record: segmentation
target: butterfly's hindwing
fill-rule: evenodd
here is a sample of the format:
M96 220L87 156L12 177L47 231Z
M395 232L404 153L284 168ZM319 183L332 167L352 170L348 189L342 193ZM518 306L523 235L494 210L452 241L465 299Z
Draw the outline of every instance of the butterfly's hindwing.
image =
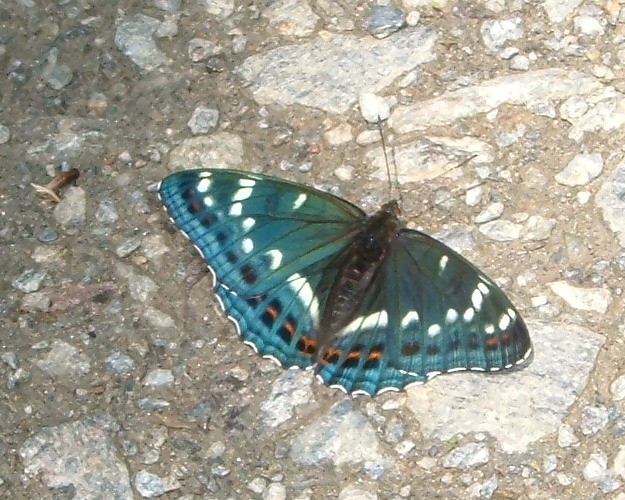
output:
M344 200L309 187L263 175L220 169L179 171L163 180L158 193L169 215L199 250L215 277L215 291L229 317L234 320L243 339L260 354L274 359L284 366L308 367L316 364L315 370L321 381L353 393L374 394L426 381L439 373L463 370L497 371L515 366L530 357L531 344L525 324L504 293L472 264L445 245L417 231L398 229L397 206L393 201L371 217Z

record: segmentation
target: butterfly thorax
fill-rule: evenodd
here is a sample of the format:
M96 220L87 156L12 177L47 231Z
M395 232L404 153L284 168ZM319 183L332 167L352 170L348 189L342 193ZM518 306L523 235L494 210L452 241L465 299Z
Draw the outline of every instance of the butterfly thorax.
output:
M353 241L337 259L337 272L328 296L324 313L320 325L320 330L329 336L339 331L353 320L374 280L380 271L397 237L400 224L397 217L399 210L397 202L393 201L386 204L376 213L366 218L357 235Z

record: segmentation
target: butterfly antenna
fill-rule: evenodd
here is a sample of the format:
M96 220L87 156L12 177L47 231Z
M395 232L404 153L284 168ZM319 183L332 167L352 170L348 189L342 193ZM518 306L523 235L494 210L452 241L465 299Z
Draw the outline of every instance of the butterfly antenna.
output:
M388 157L386 142L382 126L382 119L378 116L377 124L381 139L382 145L382 149L385 161L388 182L389 184L389 190L392 195L393 191L393 176L395 183L395 189L397 190L400 203L401 205L402 198L402 194L399 188L399 181L397 165L395 158L394 150L391 149L392 162L394 167L394 177L391 173L390 165Z

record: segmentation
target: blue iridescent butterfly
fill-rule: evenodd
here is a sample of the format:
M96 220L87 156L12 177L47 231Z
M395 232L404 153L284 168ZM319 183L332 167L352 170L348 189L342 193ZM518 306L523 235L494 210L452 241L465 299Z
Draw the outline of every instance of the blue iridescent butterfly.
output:
M354 394L374 394L424 382L438 374L463 370L496 371L514 367L529 359L532 347L525 323L501 289L462 256L440 242L420 232L401 227L398 202L391 201L370 217L356 206L340 198L306 186L273 177L225 169L183 170L166 177L159 186L159 197L176 225L195 245L213 273L215 292L228 316L236 324L242 338L260 354L286 367L314 367L320 381Z

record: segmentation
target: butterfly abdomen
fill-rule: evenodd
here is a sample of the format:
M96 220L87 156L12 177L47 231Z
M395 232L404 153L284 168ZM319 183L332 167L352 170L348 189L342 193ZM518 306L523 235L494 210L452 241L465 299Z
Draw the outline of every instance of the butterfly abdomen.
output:
M362 305L363 300L385 261L397 236L398 221L395 215L384 209L367 218L361 230L337 261L338 271L329 293L325 312L320 325L320 330L327 336L331 337L352 321L356 312Z

